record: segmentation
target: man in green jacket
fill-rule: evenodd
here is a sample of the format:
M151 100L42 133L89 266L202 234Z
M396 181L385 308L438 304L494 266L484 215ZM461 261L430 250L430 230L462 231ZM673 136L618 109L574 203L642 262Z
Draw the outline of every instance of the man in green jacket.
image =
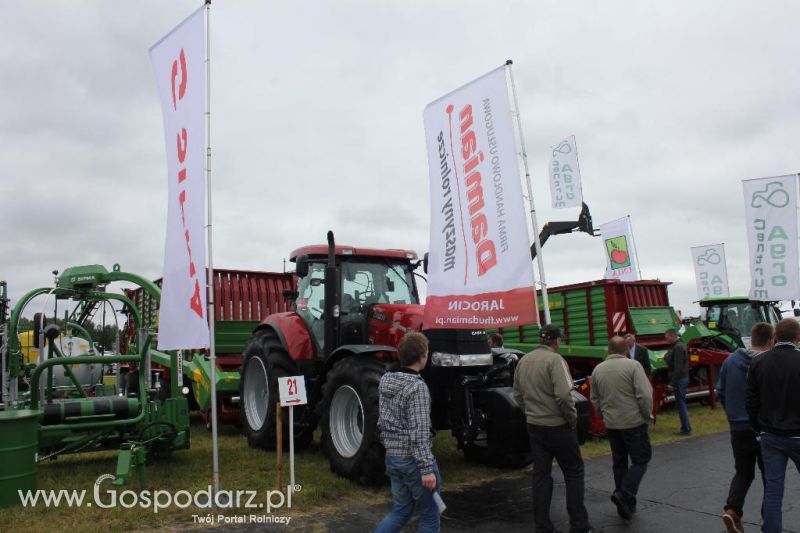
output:
M618 515L629 521L636 508L636 497L638 489L652 455L649 437L649 423L652 419L653 399L652 388L641 364L628 358L626 342L622 337L614 336L609 340L608 347L609 354L605 361L596 366L592 374L590 401L606 425L608 441L611 447L615 489L611 497L617 507Z
M541 345L520 359L515 371L513 393L515 401L523 408L526 418L533 459L533 506L535 529L536 533L551 533L555 531L554 526L550 519L550 507L553 488L552 465L554 457L563 473L566 487L567 510L570 518L570 533L581 533L593 531L584 502L584 466L575 429L577 421L577 413L571 393L573 381L566 363L558 352L561 341L561 330L553 325L544 325L540 333Z

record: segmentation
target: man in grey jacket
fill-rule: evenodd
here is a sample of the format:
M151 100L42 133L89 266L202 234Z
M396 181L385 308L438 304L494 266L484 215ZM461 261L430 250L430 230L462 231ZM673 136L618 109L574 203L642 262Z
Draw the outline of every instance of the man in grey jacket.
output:
M622 337L614 336L609 340L608 347L609 354L605 361L596 366L592 373L591 392L591 402L606 424L608 441L611 447L615 488L611 498L617 507L618 515L629 521L636 509L636 497L638 489L652 455L649 437L649 423L652 419L653 399L652 388L641 364L627 357L626 342Z
M571 393L573 382L565 361L558 352L561 341L561 330L553 325L544 325L540 332L541 345L521 358L515 370L513 390L514 399L523 408L526 418L533 459L533 510L536 533L551 533L555 531L554 526L550 519L550 507L553 488L552 465L554 457L563 473L566 487L567 510L570 518L570 533L581 533L593 531L584 502L584 466L575 429L577 421L577 413Z
M689 380L689 367L688 352L686 344L681 341L675 329L668 329L665 333L666 340L671 346L665 357L670 378L670 385L674 388L675 401L679 414L681 426L678 435L687 436L691 434L691 426L689 418L686 396Z
M433 493L439 489L441 481L437 465L431 449L432 439L430 416L430 394L427 386L419 373L426 365L428 357L428 342L426 336L413 332L404 336L398 346L398 357L402 368L396 372L388 372L382 376L379 386L379 417L378 424L382 442L386 450L386 472L390 479L394 505L393 511L384 518L375 531L379 533L398 533L411 518L416 504L420 514L418 531L427 533L440 531L440 517Z

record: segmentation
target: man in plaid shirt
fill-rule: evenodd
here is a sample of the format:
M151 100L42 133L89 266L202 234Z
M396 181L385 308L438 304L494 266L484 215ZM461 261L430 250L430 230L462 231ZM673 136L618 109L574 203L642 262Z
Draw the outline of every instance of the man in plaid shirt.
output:
M438 532L440 528L439 512L433 497L434 492L439 489L441 482L437 464L431 450L432 436L430 417L430 394L427 386L419 373L426 365L428 358L428 341L424 335L412 332L407 334L399 343L398 354L401 367L398 371L385 373L379 384L379 417L378 424L381 434L381 440L386 450L386 472L391 481L394 508L377 527L376 533L399 532L412 516L416 503L420 514L418 532Z

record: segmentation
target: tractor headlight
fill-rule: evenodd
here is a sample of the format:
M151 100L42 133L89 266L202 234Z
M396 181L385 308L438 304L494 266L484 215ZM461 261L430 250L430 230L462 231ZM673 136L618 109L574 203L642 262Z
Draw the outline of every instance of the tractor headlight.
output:
M433 366L445 367L468 366L478 366L491 365L493 361L492 353L478 354L454 354L438 352L433 352L431 358L431 362Z
M458 366L460 365L459 356L456 354L452 354L437 352L432 353L432 366L438 366L445 367Z

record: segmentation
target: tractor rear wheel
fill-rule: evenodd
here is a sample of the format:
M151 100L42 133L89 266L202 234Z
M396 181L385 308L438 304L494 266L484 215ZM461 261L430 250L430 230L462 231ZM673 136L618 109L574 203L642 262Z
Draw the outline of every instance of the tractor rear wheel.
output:
M350 356L336 363L329 373L323 389L321 426L322 430L322 447L329 460L331 470L347 478L366 484L378 484L385 480L384 449L379 439L378 420L378 387L381 377L388 368L383 362L365 357Z
M242 427L250 446L273 450L276 446L276 405L279 400L277 378L298 375L297 370L277 336L271 329L263 329L254 333L244 350L240 372L240 399ZM305 423L305 406L296 406L294 416L295 447L300 448L305 447L312 441L314 425ZM283 440L288 447L289 437L288 410L282 408Z

